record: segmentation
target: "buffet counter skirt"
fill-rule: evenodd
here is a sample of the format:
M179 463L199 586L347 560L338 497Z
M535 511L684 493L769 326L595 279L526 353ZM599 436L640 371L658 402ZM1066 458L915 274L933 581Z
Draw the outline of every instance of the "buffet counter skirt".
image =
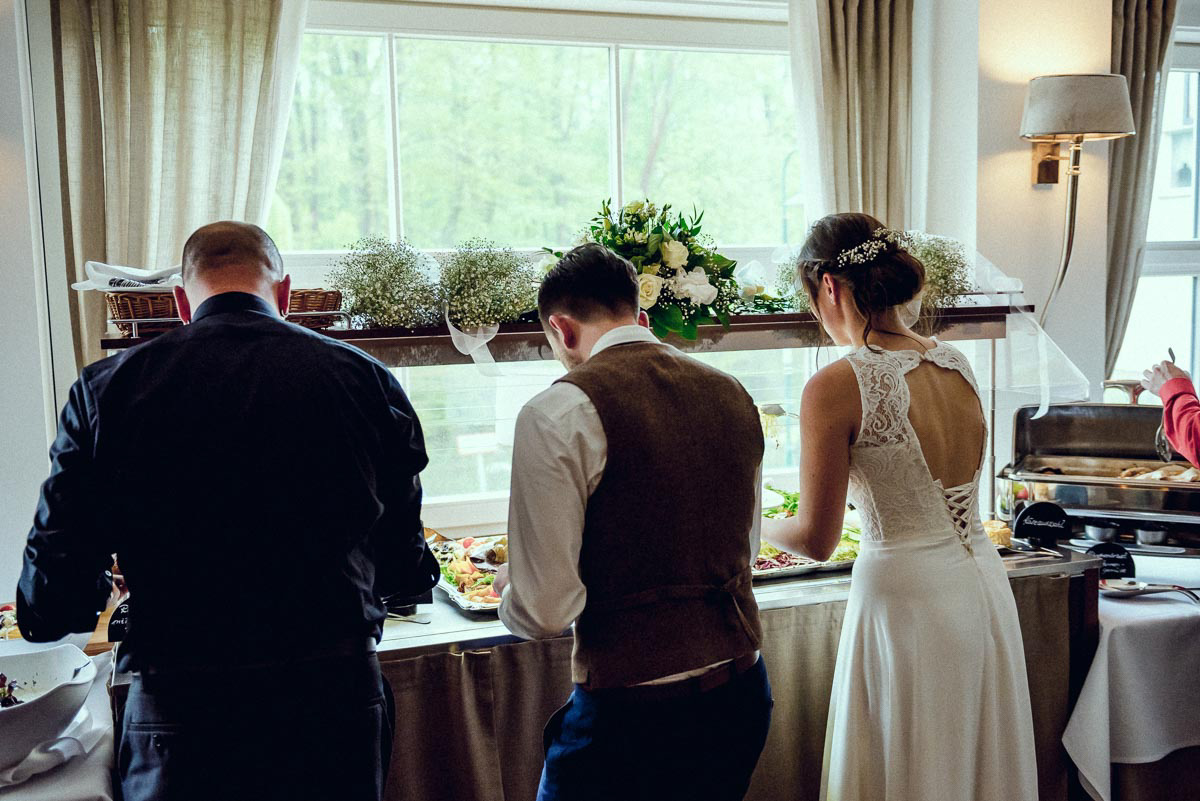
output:
M388 621L379 657L394 692L397 710L396 742L386 796L391 801L501 801L527 801L535 796L542 763L542 728L570 693L571 637L525 643L511 636L495 618L462 612L438 595L428 624ZM819 792L829 694L850 578L848 574L820 574L821 578L782 579L756 586L764 631L763 655L769 671L775 703L771 732L747 799L817 799ZM1072 675L1091 661L1086 622L1089 607L1094 619L1096 560L1074 554L1069 559L1011 566L1010 577L1020 616L1031 689L1042 801L1068 798L1069 768L1061 744L1072 701Z

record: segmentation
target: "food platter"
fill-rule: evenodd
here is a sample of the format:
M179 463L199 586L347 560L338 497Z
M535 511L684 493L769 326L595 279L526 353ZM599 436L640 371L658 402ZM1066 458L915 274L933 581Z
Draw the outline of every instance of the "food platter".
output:
M843 525L842 537L834 553L828 561L820 562L775 548L763 541L752 569L753 578L780 578L818 572L832 572L850 570L857 556L861 532L858 525L857 512L848 508ZM783 500L781 504L763 509L763 516L772 519L795 516L798 504L798 493L783 491L769 484L765 487L780 496Z
M507 535L449 539L430 529L426 529L426 539L439 565L441 573L437 587L446 594L453 603L463 610L477 612L497 612L501 599L491 586L499 567L507 562Z

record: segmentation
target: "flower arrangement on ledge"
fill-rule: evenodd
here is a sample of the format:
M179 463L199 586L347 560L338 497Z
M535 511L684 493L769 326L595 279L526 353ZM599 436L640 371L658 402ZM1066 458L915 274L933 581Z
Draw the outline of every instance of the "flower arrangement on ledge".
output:
M675 333L688 340L696 339L699 324L718 322L727 327L732 313L741 302L742 292L734 273L737 262L718 254L710 237L701 235L702 212L693 211L690 219L681 213L673 216L669 204L659 208L648 200L632 201L614 213L609 199L604 202L598 215L591 220L581 239L581 243L594 242L601 244L629 260L638 272L639 304L647 313L654 333L660 338ZM545 247L546 252L560 259L563 253Z
M352 244L348 253L335 263L330 284L342 292L346 300L346 310L357 328L401 327L411 329L436 325L443 320L465 328L478 328L513 321L535 308L539 277L529 258L483 239L471 239L447 255L442 263L404 241L392 242L381 237L365 237Z
M487 240L477 238L467 241L450 254L441 266L439 290L449 321L455 325L466 328L477 328L515 320L537 306L537 294L540 277L529 258Z

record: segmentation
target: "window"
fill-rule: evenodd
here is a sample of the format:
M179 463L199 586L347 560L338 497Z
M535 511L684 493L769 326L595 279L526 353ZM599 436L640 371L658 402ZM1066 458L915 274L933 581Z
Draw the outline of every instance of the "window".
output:
M1177 364L1194 374L1200 366L1200 354L1196 346L1196 323L1200 297L1200 180L1197 170L1200 148L1195 114L1200 103L1200 31L1183 28L1177 34L1163 100L1163 114L1147 235L1148 240L1143 269L1122 347L1112 377L1116 379L1140 379L1145 368L1168 357L1168 348L1174 349ZM1111 390L1105 398L1111 402L1124 400ZM1142 403L1156 403L1157 399L1145 393L1141 398Z
M708 230L720 233L722 247L751 246L767 250L802 236L807 219L798 198L805 166L798 157L787 52L731 52L721 49L655 49L588 42L565 43L433 38L387 33L311 30L305 34L280 174L267 223L283 252L341 251L364 235L402 236L422 250L447 250L480 236L519 250L570 245L607 197L618 203L646 196L682 210L705 209ZM309 283L324 281L323 269L297 276ZM330 255L311 263L326 267L335 257Z
M421 250L443 251L476 236L519 250L570 245L607 197L618 203L647 196L681 210L704 209L706 226L729 256L766 262L776 246L802 238L807 222L799 197L805 168L797 153L785 17L766 23L507 9L395 4L316 3L303 41L290 121L269 225L298 285L322 285L338 252L363 235L402 236ZM515 417L523 405L563 373L556 362L502 364L500 377L485 376L472 365L394 368L421 418L431 464L422 475L432 525L498 522L509 485ZM795 409L804 381L816 369L814 352L762 351L708 354L700 358L738 376L757 400ZM798 445L796 420L787 417L768 440L765 472L794 480Z
M1194 276L1185 275L1143 276L1140 281L1120 354L1112 378L1117 379L1141 379L1145 369L1154 364L1168 358L1168 347L1174 350L1177 364L1194 374L1196 366L1193 342L1197 304L1198 279ZM1147 402L1153 399L1143 395Z
M1193 110L1197 104L1200 81L1196 72L1173 70L1169 73L1163 109L1162 127L1147 236L1149 241L1177 241L1197 239L1199 223L1196 164L1198 143Z

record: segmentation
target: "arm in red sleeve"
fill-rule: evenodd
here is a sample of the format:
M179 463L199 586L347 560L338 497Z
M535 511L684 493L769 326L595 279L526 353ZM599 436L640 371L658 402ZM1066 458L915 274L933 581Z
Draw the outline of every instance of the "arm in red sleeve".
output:
M1180 377L1172 379L1164 384L1160 392L1164 407L1164 431L1172 446L1193 465L1200 463L1200 404L1194 386L1188 378Z

